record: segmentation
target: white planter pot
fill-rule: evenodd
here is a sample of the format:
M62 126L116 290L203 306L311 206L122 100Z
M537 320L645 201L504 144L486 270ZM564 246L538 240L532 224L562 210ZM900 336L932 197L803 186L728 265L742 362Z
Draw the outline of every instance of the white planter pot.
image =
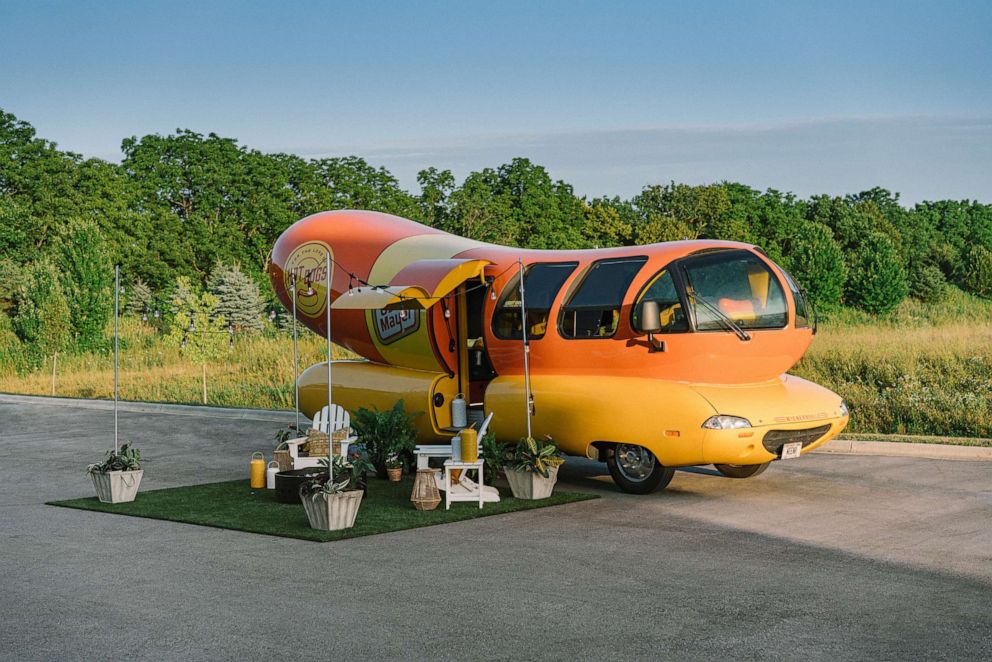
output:
M134 500L143 475L143 470L135 471L113 471L105 473L97 472L90 473L100 502L107 503L119 503L130 502Z
M363 495L363 490L353 490L330 495L320 494L313 496L303 496L301 500L307 515L311 528L322 530L338 530L350 528L354 525Z
M514 497L521 499L536 500L550 497L557 479L558 466L550 468L548 478L544 478L540 474L531 472L506 469L505 474Z

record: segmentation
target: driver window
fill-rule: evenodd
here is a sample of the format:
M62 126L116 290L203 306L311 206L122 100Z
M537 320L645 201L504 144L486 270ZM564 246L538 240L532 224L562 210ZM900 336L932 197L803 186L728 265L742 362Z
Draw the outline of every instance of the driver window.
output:
M633 315L633 328L640 328L640 304L644 301L655 301L658 305L660 315L660 332L683 332L688 331L688 322L671 273L667 269L660 272L650 284L643 294L635 303Z

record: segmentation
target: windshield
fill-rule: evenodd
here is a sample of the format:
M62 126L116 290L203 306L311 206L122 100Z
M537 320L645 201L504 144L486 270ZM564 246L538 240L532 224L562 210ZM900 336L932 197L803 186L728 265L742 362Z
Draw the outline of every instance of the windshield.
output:
M788 310L783 290L778 280L765 263L752 253L742 250L731 250L707 254L685 260L683 266L690 305L695 317L697 330L727 330L726 320L720 317L726 316L743 329L764 329L784 327L787 322Z

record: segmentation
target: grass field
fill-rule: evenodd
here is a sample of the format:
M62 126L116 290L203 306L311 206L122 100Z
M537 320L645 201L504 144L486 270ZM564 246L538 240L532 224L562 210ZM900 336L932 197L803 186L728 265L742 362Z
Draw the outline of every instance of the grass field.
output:
M925 305L908 299L892 315L875 319L848 309L825 319L809 352L791 372L828 387L844 397L853 411L849 432L992 439L992 304L953 290L941 305ZM207 404L236 407L292 408L293 361L291 340L285 336L236 339L234 348L225 359L206 365ZM120 382L122 399L182 403L203 403L203 366L184 359L178 347L167 346L157 334L137 320L128 318L123 325ZM107 353L58 358L54 393L62 397L112 398L112 357ZM52 395L52 359L39 370L25 375L0 372L0 392ZM325 359L325 342L307 331L300 339L300 364L302 368ZM335 359L351 356L345 350L335 347Z
M520 500L504 494L499 502L486 504L481 510L475 503L453 503L450 510L445 510L443 504L433 511L417 511L409 501L413 482L409 476L397 483L381 480L371 480L354 527L337 531L319 531L311 528L302 505L278 503L275 499L274 490L250 490L246 480L231 481L140 492L133 503L103 504L94 497L53 502L48 504L59 506L156 519L322 542L351 538L435 525L598 498L592 494L556 490L550 498L541 500Z

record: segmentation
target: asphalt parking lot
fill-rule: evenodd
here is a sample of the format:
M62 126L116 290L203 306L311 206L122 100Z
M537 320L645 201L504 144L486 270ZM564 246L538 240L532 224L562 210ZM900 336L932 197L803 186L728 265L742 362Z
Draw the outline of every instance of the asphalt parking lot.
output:
M601 492L598 500L441 526L323 544L45 506L44 501L93 494L84 467L112 444L112 413L105 408L0 399L0 656L4 659L429 659L858 659L988 659L992 654L992 463L816 454L778 464L752 480L729 480L704 467L680 471L667 491L640 497L618 493L599 464L571 458L561 473L560 487ZM134 439L147 461L143 490L246 476L250 451L267 448L282 415L214 413L208 416L167 409L159 412L121 412L122 436Z

